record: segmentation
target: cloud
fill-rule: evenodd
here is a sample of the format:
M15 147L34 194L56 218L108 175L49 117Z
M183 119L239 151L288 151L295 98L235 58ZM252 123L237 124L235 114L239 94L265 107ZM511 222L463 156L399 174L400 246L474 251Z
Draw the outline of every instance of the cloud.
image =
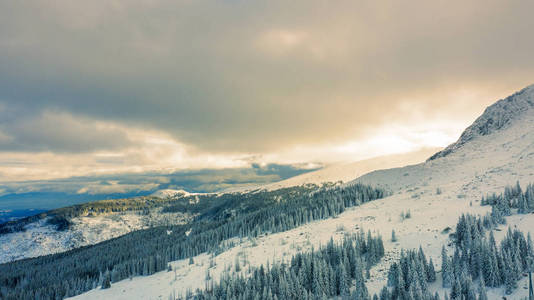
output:
M143 1L5 1L0 3L0 165L0 181L7 182L115 174L153 172L167 174L183 169L217 168L246 168L256 162L257 171L272 179L281 174L294 174L294 169L268 164L324 163L351 161L426 147L444 146L453 141L490 103L534 82L534 40L532 36L534 3L525 1L486 1L483 5L461 1L413 1L406 3L367 1L338 1L335 5L321 1ZM203 183L203 189L212 189L242 181L248 175L237 172L223 179L207 174L193 175L213 177L213 181Z
M70 195L99 196L103 199L111 195L115 197L126 196L133 194L149 194L158 189L183 189L193 192L207 192L220 191L226 188L240 186L265 184L281 180L318 169L297 165L288 165L268 164L270 165L241 168L181 170L170 172L117 173L109 174L100 174L88 176L75 176L57 179L14 181L10 182L0 180L0 198L3 193L7 197L17 199L17 195L32 193L36 199L42 196L48 199L51 194L59 193ZM31 196L28 201L32 201Z
M264 51L268 54L275 55L275 56L282 55L286 55L293 51L303 50L301 46L305 43L308 35L304 32L285 30L269 30L269 31L261 33L257 41L257 45L260 50Z
M87 194L91 195L102 194L123 194L132 192L136 192L151 191L157 189L159 185L156 183L134 184L121 184L116 181L110 181L103 183L93 183L86 185L79 189L76 193L79 194Z
M369 128L398 117L403 105L413 105L430 118L440 110L448 116L460 113L465 120L474 118L479 109L463 109L460 100L446 97L453 89L486 90L496 97L471 99L483 106L531 82L534 74L534 40L529 38L534 21L529 14L534 8L531 2L487 1L482 8L478 3L413 1L408 4L365 1L342 1L330 6L321 1L217 2L131 1L92 1L86 4L60 0L52 6L49 1L15 2L2 2L0 21L0 97L8 107L18 106L33 111L57 109L96 120L139 126L169 133L177 140L206 151L241 152L269 152L284 147L321 142L330 143L360 136ZM423 100L425 105L409 100L410 96ZM450 109L450 103L458 104L459 110Z
M56 113L46 111L38 115L15 117L4 116L0 122L0 129L4 129L5 133L0 132L0 150L7 151L28 151L35 152L39 151L72 152L80 153L91 152L98 150L113 150L127 147L132 144L125 132L111 125L97 122L83 118L78 118L66 113Z

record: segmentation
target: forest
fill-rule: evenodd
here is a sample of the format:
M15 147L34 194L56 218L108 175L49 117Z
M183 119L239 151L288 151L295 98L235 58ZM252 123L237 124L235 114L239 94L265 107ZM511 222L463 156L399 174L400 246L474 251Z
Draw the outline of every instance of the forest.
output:
M288 230L312 221L332 217L341 213L347 208L383 197L387 194L383 189L358 184L349 186L299 187L242 194L230 194L223 197L212 196L210 205L202 205L197 217L190 224L171 226L162 226L138 231L94 245L76 249L63 253L22 260L0 265L0 299L58 299L79 294L102 285L107 279L111 283L135 276L143 276L167 269L168 262L195 256L201 253L221 251L221 242L234 237L255 237L259 235ZM200 198L198 203L189 200L185 206L186 209L204 202Z
M169 299L326 299L338 297L342 299L421 300L455 299L462 300L487 300L486 287L503 287L506 294L512 293L525 272L534 266L534 247L530 233L526 236L519 230L509 228L504 239L497 244L492 230L507 223L505 217L517 213L531 212L534 206L530 206L533 193L533 185L528 185L525 192L517 185L506 187L503 194L483 197L482 205L492 205L492 211L483 216L464 214L458 219L455 232L450 234L453 250L452 256L448 253L447 248L443 245L441 267L442 286L447 289L443 295L430 292L429 285L438 279L432 258L428 259L421 247L417 250L403 250L399 261L392 264L388 270L387 283L377 295L370 295L365 285L365 279L370 269L385 254L381 236L372 237L369 231L366 242L363 233L345 235L345 239L337 245L332 240L324 247L309 253L297 253L288 264L283 263L255 268L249 278L234 274L225 274L219 283L210 285L205 290L190 291L187 295L176 297L172 294Z
M370 232L366 235L362 231L358 234L346 234L341 242L335 243L332 238L327 245L307 253L299 253L292 257L289 263L276 263L270 266L255 268L250 277L223 275L218 284L211 284L205 291L190 292L184 299L293 299L325 299L339 296L345 299L368 299L369 295L364 282L366 275L370 268L380 260L384 254L384 248L381 236L373 236Z
M509 227L503 240L497 244L493 231L497 226L506 224L505 216L509 216L516 212L522 214L534 211L533 184L529 184L524 193L518 183L514 186L507 186L502 194L498 195L494 194L482 198L481 205L492 205L492 211L483 216L475 216L468 214L463 214L459 219L456 225L456 231L450 236L454 242L454 248L451 257L444 245L442 249L442 260L441 265L442 287L450 289L450 294L445 294L444 299L487 300L486 287L504 287L506 294L511 294L517 287L517 282L521 279L523 274L534 267L534 247L530 233L526 236L520 231ZM436 280L433 274L433 266L428 266L421 248L417 254L411 251L403 253L399 263L394 263L388 273L388 285L391 289L383 288L379 299L439 299L439 295L432 296L429 292L427 283Z
M533 211L533 185L528 185L524 191L518 185L506 187L501 195L492 194L482 198L481 205L491 205L491 211L484 216L462 215L457 222L455 232L451 233L452 248L443 247L441 266L442 285L447 291L443 296L430 292L429 285L437 279L434 261L426 257L422 249L402 251L400 260L392 264L388 272L388 282L377 295L369 295L365 284L370 268L384 256L384 246L380 235L346 233L343 240L337 243L332 240L315 251L296 253L288 263L280 262L251 269L250 276L227 272L218 283L211 281L205 289L178 296L187 299L322 299L337 297L344 299L482 299L487 299L486 287L503 287L506 293L512 293L523 273L533 266L534 251L532 239L516 229L509 229L501 242L497 243L493 233L493 229L506 224L506 217L516 213L525 214ZM191 224L157 227L138 231L95 245L72 250L64 253L23 260L0 265L0 299L58 299L79 294L94 288L108 288L118 281L135 276L144 276L168 269L168 262L191 257L207 252L215 255L234 245L224 242L233 237L246 238L288 230L310 222L336 216L348 208L386 196L385 190L357 184L349 186L298 187L271 191L258 191L251 193L206 196L195 201L184 201L172 203L164 207L164 211L194 211L196 216Z

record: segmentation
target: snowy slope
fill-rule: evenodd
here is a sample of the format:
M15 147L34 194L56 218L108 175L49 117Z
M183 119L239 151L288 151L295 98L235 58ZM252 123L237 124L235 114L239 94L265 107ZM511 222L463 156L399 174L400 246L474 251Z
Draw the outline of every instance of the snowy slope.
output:
M152 196L158 197L161 198L176 198L185 197L191 195L190 193L184 190L164 189L163 190L159 190L153 193Z
M90 245L121 236L130 232L147 228L152 226L172 224L183 224L189 222L192 216L180 213L161 213L162 207L151 210L148 214L133 211L127 212L113 212L96 215L83 215L69 219L73 224L67 230L59 231L53 225L47 224L48 217L25 225L25 231L0 234L0 264L21 259L63 252L83 246ZM190 193L184 190L165 189L156 191L152 196L165 199L169 198L176 199L191 196L202 195L198 193ZM198 197L190 197L190 203L195 203L199 201Z
M406 167L372 172L353 181L385 186L394 191L410 188L418 187L422 188L430 185L443 188L460 186L459 195L471 195L478 194L483 186L491 185L493 190L500 191L505 183L513 183L517 180L524 184L532 179L534 159L534 84L509 97L499 101L486 109L483 115L477 119L473 125L466 129L459 140L423 163Z
M448 235L441 232L447 227L454 227L459 216L463 213L483 214L490 208L480 206L480 196L493 192L502 192L504 186L513 184L518 180L522 185L534 181L534 110L530 105L534 98L534 85L492 106L466 130L458 142L448 147L451 151L437 155L432 159L422 163L405 167L371 172L350 183L361 182L384 186L394 193L390 197L370 202L345 212L337 218L311 223L293 230L261 237L254 241L247 241L213 258L217 265L210 268L209 257L205 255L196 256L194 265L188 265L186 260L173 262L173 272L162 272L146 277L139 277L115 283L107 290L96 289L75 298L78 299L146 299L167 298L170 294L182 294L189 288L204 288L207 270L217 280L224 270L232 265L236 256L246 257L247 265L256 266L269 262L286 260L293 254L327 242L331 237L340 238L344 232L356 231L361 229L378 231L384 236L386 255L382 262L371 270L371 278L367 283L370 293L377 293L386 282L386 273L391 262L398 258L401 250L421 246L436 264L441 260L440 253L441 247L448 244ZM508 224L534 234L534 214L507 217ZM526 280L521 280L519 287L508 299L519 299L526 296ZM492 299L501 299L504 294L503 289L488 289L488 296ZM413 218L401 220L400 213L410 210ZM393 243L388 239L394 228L399 241ZM431 289L444 293L438 280ZM504 230L496 233L496 239L502 238Z
M235 188L225 190L228 192L240 192L257 190L259 189L272 190L308 184L315 184L319 185L329 182L347 182L353 180L366 173L376 170L399 167L422 162L441 148L424 148L419 150L411 152L384 156L348 163L339 163L328 166L319 170L299 175L277 182L264 185Z
M512 126L515 122L523 117L523 115L529 113L534 106L533 94L534 92L534 85L532 85L504 99L500 100L488 107L480 117L476 119L474 123L463 132L458 141L450 145L445 149L430 157L430 160L446 156L458 149L468 142L478 137L488 135L508 126Z
M346 182L354 179L362 175L375 170L398 167L421 162L430 155L438 150L438 148L425 148L418 151L400 154L384 156L374 158L346 164L336 164L317 171L303 174L278 182L273 183L263 186L268 190L273 190L281 188L301 185L309 183L320 184L326 182L334 182L341 181Z
M142 229L154 224L176 224L185 223L191 217L177 214L159 214L155 211L148 215L142 215L134 213L112 214L101 215L93 217L77 217L70 220L75 224L67 231L56 231L54 227L46 224L46 219L27 225L26 231L0 235L0 263L26 258L62 252L79 247L93 244L123 235L133 231ZM380 157L351 163L334 165L320 170L304 174L282 181L258 187L236 190L232 192L244 192L259 189L275 190L281 188L302 185L307 183L320 184L326 182L349 181L369 171L411 164L423 161L438 149L434 148L427 148L414 152ZM201 195L201 193L191 193L184 190L164 189L156 191L151 195L156 197L177 199L194 195ZM198 200L198 198L192 197L191 201Z
M0 235L0 264L11 261L62 252L83 246L94 244L120 236L136 230L147 228L151 226L169 224L181 224L189 222L191 216L180 213L160 213L161 209L157 209L146 215L133 212L101 214L97 216L81 216L70 219L73 224L68 230L62 231L57 231L53 225L47 224L47 219L42 219L36 222L31 223L26 226L24 231Z

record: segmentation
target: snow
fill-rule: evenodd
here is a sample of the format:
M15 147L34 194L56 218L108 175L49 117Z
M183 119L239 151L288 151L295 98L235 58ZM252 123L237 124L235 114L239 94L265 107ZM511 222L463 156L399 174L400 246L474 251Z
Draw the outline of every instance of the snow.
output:
M373 158L349 163L339 163L331 165L319 170L303 174L280 181L264 185L228 189L227 192L237 192L250 191L259 189L272 190L308 184L315 184L319 185L328 182L346 182L354 179L362 175L375 170L399 167L422 162L428 158L441 148L424 148L417 151L399 154L383 156Z
M186 222L188 216L169 214L160 214L156 211L147 216L139 215L135 213L111 214L100 215L95 217L84 216L76 217L71 220L74 224L70 230L58 232L51 226L46 224L46 219L27 225L26 231L0 235L0 263L26 258L62 252L79 247L93 244L123 235L132 231L146 228L155 224L180 224ZM279 182L263 186L261 188L271 190L310 183L319 184L326 182L347 181L372 170L387 167L399 166L408 163L413 163L422 161L436 151L433 147L415 152L381 157L347 164L338 164L317 171L304 174ZM178 198L201 195L201 193L192 193L182 190L165 189L156 191L153 196L164 198ZM190 197L190 204L198 203L199 197Z
M258 266L269 262L286 260L299 251L309 251L311 247L326 243L331 238L340 239L344 232L354 232L361 229L380 232L384 238L386 254L382 261L371 270L371 279L366 283L370 293L377 293L386 282L388 266L399 257L401 249L417 248L421 245L427 256L432 258L435 264L440 264L441 247L449 243L448 234L442 232L446 227L453 228L462 213L485 214L490 208L480 206L480 197L493 192L501 193L505 187L518 181L523 185L534 181L534 109L522 109L512 118L506 120L505 125L493 130L488 134L477 134L448 153L419 164L398 168L371 172L349 183L360 182L382 186L391 191L393 195L348 210L336 218L311 223L289 231L260 237L253 241L247 240L213 258L216 265L210 269L210 256L205 253L194 258L195 264L189 265L187 260L172 262L173 272L160 272L150 276L138 277L112 284L109 290L96 289L73 298L78 299L149 299L166 298L172 294L182 294L188 289L204 288L207 269L215 281L234 263L236 255L248 261L242 272L246 273L249 266ZM280 183L271 188L294 185L309 181L314 183L335 178L336 169L319 171ZM507 217L508 224L534 234L534 214ZM519 282L519 288L507 298L516 299L527 296L526 278ZM530 103L534 100L533 86L521 92L521 101ZM501 299L504 295L504 290L489 288L488 293L489 299ZM439 281L430 287L444 295ZM401 220L400 213L411 211L411 218ZM390 241L391 232L394 228L398 241L394 243ZM497 240L502 238L504 230L496 233ZM358 176L357 172L352 171L346 176ZM438 272L441 266L435 265Z
M189 196L192 194L184 190L164 189L154 192L152 195L153 196L161 198L179 198Z
M402 194L367 203L344 212L337 218L311 223L289 231L261 237L253 241L249 240L215 257L216 267L209 269L209 255L205 254L194 257L195 266L187 265L188 259L172 263L174 272L160 272L151 276L139 277L113 284L111 288L106 290L96 289L73 298L76 299L154 299L160 297L167 298L171 293L182 294L189 288L194 289L204 287L207 269L216 281L228 266L232 266L237 255L246 256L249 263L244 268L245 275L249 265L256 266L274 261L289 260L291 256L299 251L309 251L313 245L326 244L331 237L340 240L345 232L357 232L361 229L381 232L384 238L386 255L391 261L399 257L401 248L416 248L423 241L425 250L432 249L431 254L437 255L449 236L441 233L444 228L455 223L458 216L457 211L483 212L488 208L476 206L471 207L462 199L452 198L450 202L444 201L446 194L429 204ZM384 260L371 270L372 278L367 284L370 291L377 292L385 282L389 263ZM411 208L412 218L401 221L400 211L406 210L407 206ZM395 244L388 240L394 228L399 240Z
M180 213L161 213L161 209L153 211L147 215L143 215L132 212L124 213L104 214L96 216L82 216L71 219L73 225L69 230L61 231L55 230L55 226L45 224L48 219L43 219L33 223L28 224L23 232L17 232L8 234L0 235L0 263L2 263L25 258L34 257L67 251L79 247L94 244L138 230L152 226L166 224L182 224L188 222L191 217Z
M534 106L534 84L504 99L500 100L488 107L480 117L475 120L475 122L464 131L457 142L450 145L445 149L435 154L431 159L445 156L454 151L473 139L479 136L488 135L500 129L510 125L517 119L522 117L523 113L528 113Z
M181 213L161 213L161 207L152 211L147 215L142 215L135 212L101 214L97 216L81 216L70 219L74 226L65 231L56 231L54 226L47 225L45 219L26 225L24 232L18 232L0 235L0 264L20 259L34 257L67 251L79 247L94 244L138 230L157 225L170 224L183 224L188 222L192 217ZM190 196L197 196L201 193L192 193L182 190L165 189L157 191L152 195L162 198L180 198ZM199 197L191 197L190 204L198 203Z

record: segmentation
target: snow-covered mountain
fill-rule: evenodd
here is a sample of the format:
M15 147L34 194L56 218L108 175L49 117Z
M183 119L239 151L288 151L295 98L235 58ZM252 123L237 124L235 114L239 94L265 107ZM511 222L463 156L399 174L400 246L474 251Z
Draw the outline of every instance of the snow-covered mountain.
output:
M189 221L191 216L179 214L160 214L161 209L152 211L148 214L140 214L135 212L117 213L112 212L95 216L79 216L71 218L72 225L68 230L58 231L55 226L47 223L47 219L40 219L25 226L25 230L6 234L0 234L0 263L26 258L62 252L83 246L94 244L154 225L163 224L180 224ZM228 190L225 192L248 192L260 189L271 190L308 184L321 184L326 182L349 181L370 171L420 162L437 150L433 148L428 148L413 152L386 156L345 164L338 164L316 171L293 177L273 184ZM197 203L199 195L206 195L210 193L191 193L185 190L163 189L155 192L150 196L166 199L176 200L187 197L190 203Z
M70 219L71 224L67 230L57 230L55 225L49 223L50 217L34 221L24 226L24 230L10 233L0 234L0 264L21 259L63 252L80 247L94 244L124 235L133 231L144 229L152 226L172 224L181 224L189 222L192 216L180 213L168 213L162 214L160 208L143 214L136 212L110 213L93 216L78 216Z
M439 148L425 148L415 151L406 153L383 156L349 163L338 163L313 172L305 173L285 180L261 186L261 188L268 190L273 190L281 188L303 185L304 184L315 184L319 185L326 182L339 182L337 181L347 182L369 172L376 170L399 167L419 163L423 161L432 154L439 150Z
M443 189L449 186L461 186L460 195L479 193L482 187L492 186L499 191L506 183L510 184L510 180L525 183L532 180L534 164L534 84L488 107L480 117L464 131L458 141L432 156L425 163L394 169L374 171L353 181L386 186L396 191L406 188L433 186L439 186Z
M428 159L432 160L437 158L446 156L460 148L468 142L481 136L489 135L499 130L504 129L508 126L518 126L517 121L521 119L525 114L532 113L531 111L534 107L534 85L532 85L504 99L498 101L487 108L481 116L476 119L474 123L463 132L458 141L450 145L443 150L438 152Z
M68 230L58 231L55 226L47 223L47 219L40 219L25 226L25 230L6 234L0 234L0 263L26 258L62 252L83 246L90 245L121 236L130 232L161 224L179 224L187 222L192 216L175 213L160 214L161 208L146 214L140 214L136 212L116 213L111 212L104 214L93 216L84 215L71 218L71 225ZM375 170L400 166L421 162L437 150L436 148L428 148L417 151L401 154L385 156L350 163L333 165L317 171L307 173L278 182L266 185L230 190L225 192L248 192L260 189L271 190L308 184L321 184L327 182L349 181L365 173ZM206 195L210 193L191 193L185 190L163 189L155 192L150 196L166 199L176 200L187 197L189 203L197 203L199 195Z
M0 231L0 264L21 259L63 252L80 247L94 244L124 235L131 232L159 225L182 224L191 221L192 215L175 212L162 213L163 207L156 207L148 210L108 211L104 213L84 213L69 218L70 226L65 230L57 230L57 226L49 222L52 217L37 218L27 222L23 219L14 222L19 222L23 224L23 230L17 230L7 233ZM168 200L177 200L188 197L187 202L193 204L199 202L198 195L209 195L205 193L190 193L184 190L165 189L156 191L150 196ZM111 202L116 200L106 200ZM115 201L124 201L120 199Z
M398 259L402 249L412 249L421 246L425 252L435 263L441 260L441 247L450 244L448 229L453 228L462 213L485 214L490 207L480 205L481 196L494 192L501 193L506 185L511 185L518 181L523 185L534 181L534 86L530 86L511 96L492 105L463 133L458 141L424 162L414 165L370 172L346 184L359 182L382 186L391 191L391 196L370 202L346 211L336 218L313 222L292 230L259 237L253 240L244 240L236 246L214 257L204 254L194 257L194 264L189 264L187 260L172 262L173 272L160 272L150 276L140 277L115 283L108 289L95 289L76 297L76 299L96 299L165 298L173 294L182 294L188 289L204 288L206 273L216 281L227 271L237 257L246 257L248 267L290 259L291 255L326 243L329 239L340 240L345 232L354 232L362 229L380 232L384 236L386 255L378 265L372 268L366 284L371 294L376 293L386 284L389 265ZM508 225L534 234L534 214L507 216ZM520 299L526 296L526 279L522 279L513 294L506 296L510 299ZM488 293L489 299L501 299L504 295L503 288L489 288ZM438 282L429 286L431 291L444 292L438 277ZM502 239L506 230L497 230L495 234L496 239ZM394 229L398 240L394 242L388 239ZM401 218L406 212L410 212L411 218ZM247 276L244 265L242 275Z
M534 180L534 85L490 106L461 136L459 140L436 154L426 153L395 156L342 165L338 165L259 188L269 190L311 183L316 184L329 181L350 181L346 185L361 183L384 187L391 195L347 210L334 218L312 222L288 231L261 235L256 238L233 238L225 243L232 246L216 254L201 254L189 259L170 262L173 272L165 271L115 282L107 289L96 288L74 298L81 299L147 299L164 298L185 293L189 289L204 288L208 277L216 281L230 270L236 270L231 266L238 259L243 262L240 274L246 277L248 268L287 260L296 253L310 250L333 239L339 242L345 234L362 230L370 230L384 235L385 257L370 270L370 277L366 282L370 294L377 293L386 284L389 265L398 259L402 250L421 247L434 262L440 262L441 246L450 244L448 230L453 230L459 216L464 213L483 214L489 210L489 206L480 206L480 198L489 193L501 193L505 186L519 182L524 186ZM188 222L192 215L161 213L162 206L148 211L109 213L97 215L81 215L72 219L71 230L58 232L45 218L27 225L28 230L0 235L0 250L3 261L52 253L94 243L146 227L152 224L174 224ZM176 200L196 205L199 196L180 190L162 190L146 201L167 201ZM534 233L534 214L507 216L508 225ZM526 295L524 278L510 298L518 299ZM488 293L490 299L500 299L504 292L502 288L491 288ZM439 281L429 287L431 291L444 292ZM502 239L506 231L495 231L496 239ZM396 233L397 241L387 239L393 229ZM430 158L422 163L410 165L422 161L421 154ZM396 165L405 166L390 169L376 170ZM412 217L403 217L408 211Z
M188 196L192 194L182 189L181 190L167 189L162 189L164 190L159 190L153 193L152 196L163 198L178 198Z

